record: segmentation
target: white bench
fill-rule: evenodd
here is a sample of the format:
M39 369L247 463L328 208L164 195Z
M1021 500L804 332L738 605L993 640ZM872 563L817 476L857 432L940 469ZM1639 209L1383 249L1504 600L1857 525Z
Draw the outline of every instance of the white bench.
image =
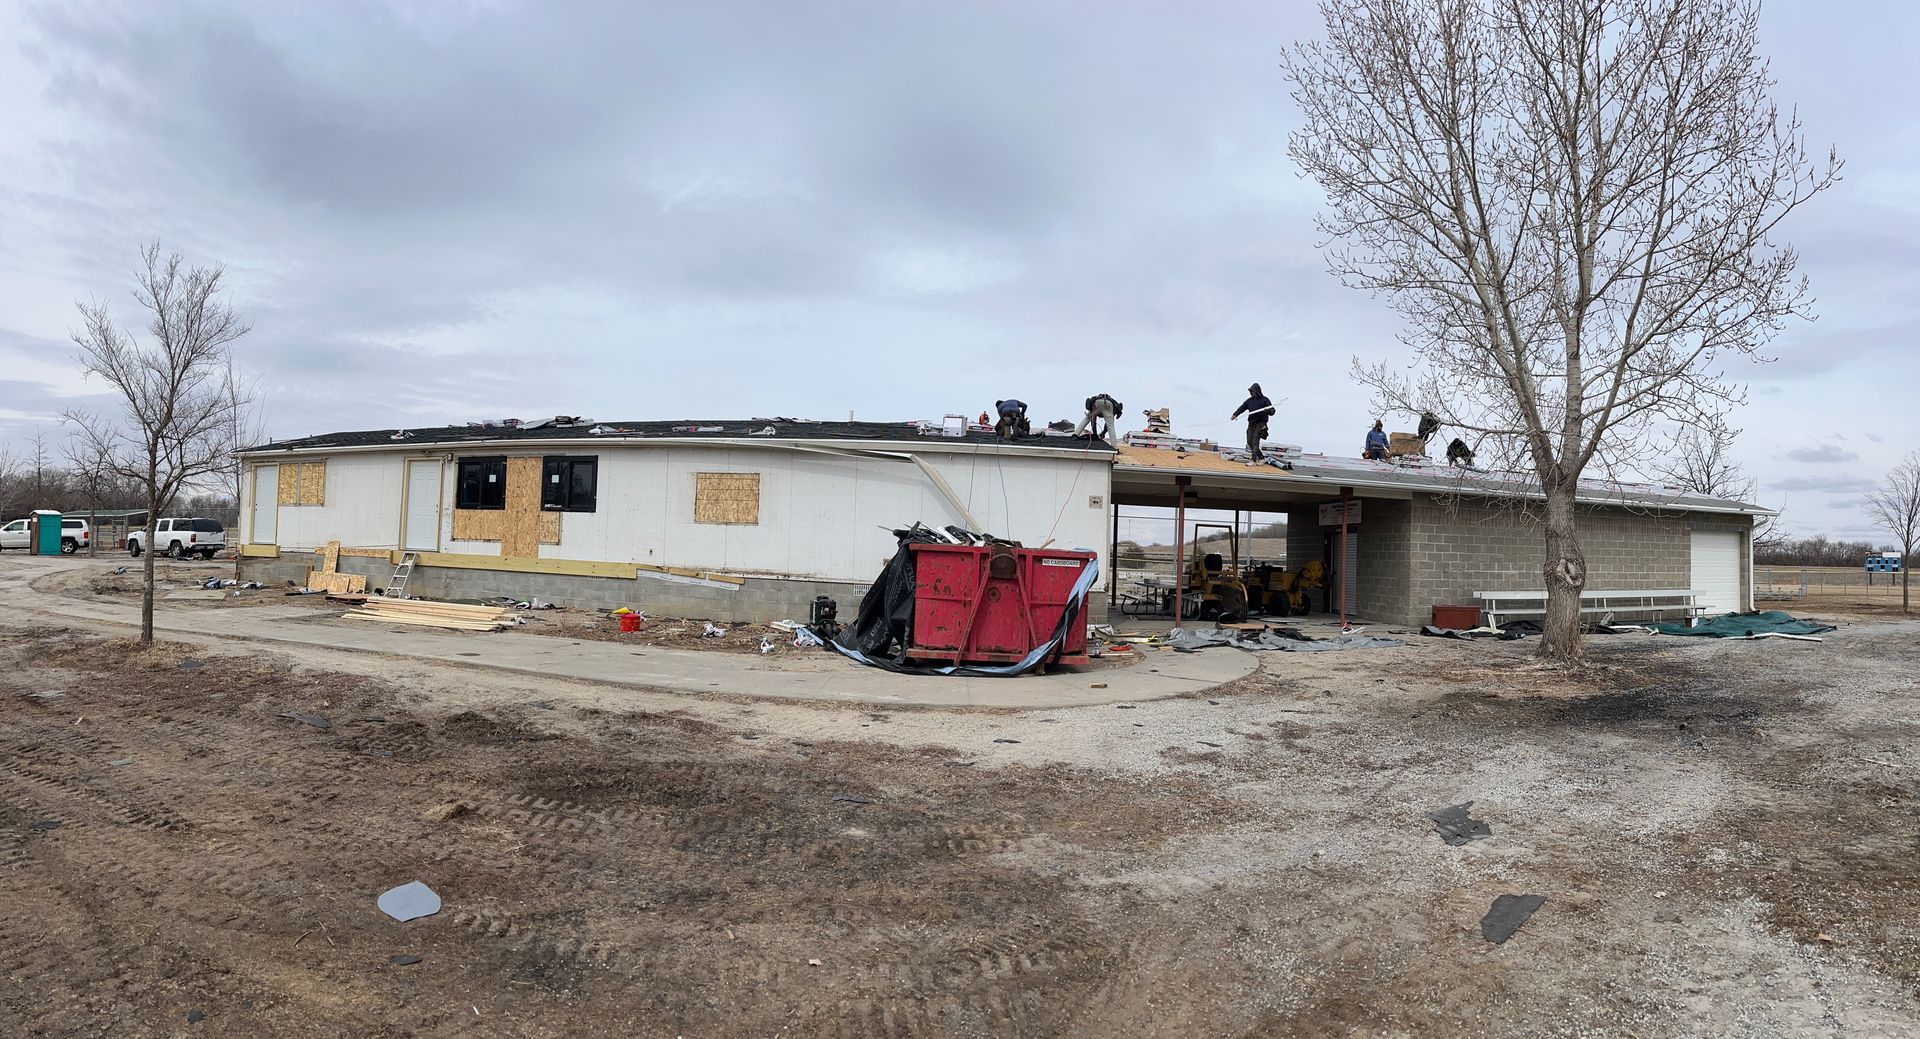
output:
M1696 593L1689 589L1633 590L1589 590L1581 594L1580 611L1582 615L1623 612L1650 613L1656 617L1675 613L1686 618L1698 617L1705 610L1696 602ZM1477 592L1473 595L1480 601L1484 620L1488 626L1497 627L1505 620L1518 616L1545 616L1547 592L1543 590L1521 591Z

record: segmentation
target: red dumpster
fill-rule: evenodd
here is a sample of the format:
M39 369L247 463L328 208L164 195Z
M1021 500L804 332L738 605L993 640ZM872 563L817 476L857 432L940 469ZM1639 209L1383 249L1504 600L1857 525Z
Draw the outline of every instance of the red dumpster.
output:
M973 546L916 544L909 546L914 555L916 579L912 644L907 650L908 658L949 664L1018 662L1053 635L1071 599L1071 591L1086 567L1094 565L1094 552L1014 548L1002 545ZM1062 663L1086 663L1086 626L1077 616L1069 626L1057 660Z

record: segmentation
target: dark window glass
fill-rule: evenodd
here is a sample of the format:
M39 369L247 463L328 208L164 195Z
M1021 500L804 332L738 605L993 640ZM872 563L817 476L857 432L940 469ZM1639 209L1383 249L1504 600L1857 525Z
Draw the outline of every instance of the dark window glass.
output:
M504 508L506 475L506 463L504 457L462 458L458 460L456 508L467 509L500 510Z
M544 459L542 485L542 509L548 511L595 512L597 497L597 457L548 456Z
M211 533L222 533L225 529L219 521L212 519L195 519L187 522L186 527L194 532Z

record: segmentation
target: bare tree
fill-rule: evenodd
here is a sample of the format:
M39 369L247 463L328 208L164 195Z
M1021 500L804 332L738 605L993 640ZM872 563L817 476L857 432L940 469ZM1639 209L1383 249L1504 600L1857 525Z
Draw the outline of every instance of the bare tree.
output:
M104 302L77 303L85 327L72 334L85 373L106 380L122 397L119 419L71 411L65 417L77 427L83 456L100 458L106 471L139 484L147 507L141 633L142 646L153 642L155 524L182 489L220 472L231 452L232 413L239 400L227 387L228 346L250 330L220 298L223 267L186 267L178 253L163 256L157 241L143 249L143 269L136 274L135 302L149 313L146 344L114 322Z
M1320 217L1331 271L1347 284L1387 295L1409 323L1402 337L1420 362L1412 376L1355 361L1355 376L1374 389L1381 410L1430 411L1446 423L1480 435L1491 456L1524 465L1542 493L1548 605L1542 654L1570 662L1580 654L1578 601L1587 579L1575 505L1578 482L1592 463L1609 470L1634 460L1658 422L1708 424L1744 398L1720 373L1725 358L1752 354L1790 318L1805 315L1809 299L1792 250L1772 238L1783 218L1838 179L1839 159L1810 163L1796 118L1770 102L1771 73L1756 52L1758 4L1747 0L1321 0L1328 38L1291 47L1283 61L1306 123L1291 139L1290 154L1326 190L1331 208Z
M1728 449L1739 432L1721 424L1690 428L1677 434L1668 450L1652 464L1653 472L1667 483L1695 494L1753 504L1757 503L1758 484L1731 455ZM1792 536L1782 523L1784 507L1773 515L1755 517L1750 534L1750 549L1756 553L1781 547Z
M1920 450L1910 454L1889 473L1882 488L1869 494L1866 499L1867 508L1877 525L1891 532L1899 542L1901 553L1902 612L1910 612L1910 579L1916 545L1920 545Z

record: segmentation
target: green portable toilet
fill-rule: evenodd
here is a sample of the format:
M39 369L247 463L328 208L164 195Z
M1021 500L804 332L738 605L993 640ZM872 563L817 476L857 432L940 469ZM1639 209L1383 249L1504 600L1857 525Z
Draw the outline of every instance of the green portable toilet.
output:
M31 554L57 556L62 555L62 515L58 512L50 510L37 510L33 513Z

